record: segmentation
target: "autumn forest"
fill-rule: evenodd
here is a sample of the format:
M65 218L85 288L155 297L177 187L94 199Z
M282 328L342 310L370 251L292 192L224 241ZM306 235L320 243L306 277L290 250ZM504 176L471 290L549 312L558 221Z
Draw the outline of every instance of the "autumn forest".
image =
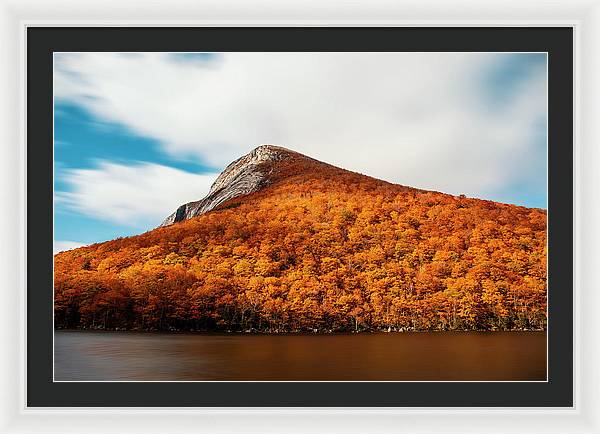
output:
M56 328L280 332L311 331L326 332L349 331L546 330L546 211L404 187L341 169L292 153L287 159L264 164L270 183L259 191L227 201L216 209L199 216L139 235L87 246L55 255L55 324Z

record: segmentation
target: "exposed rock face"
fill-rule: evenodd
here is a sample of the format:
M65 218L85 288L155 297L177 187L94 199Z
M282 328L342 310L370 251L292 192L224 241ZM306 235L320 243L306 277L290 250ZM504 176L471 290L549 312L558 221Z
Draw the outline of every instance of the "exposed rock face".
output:
M201 200L182 205L172 214L167 217L160 226L165 226L197 216L212 210L227 200L254 192L270 184L268 163L283 160L290 157L293 152L281 147L273 145L261 145L242 157L229 164L212 185L207 196Z

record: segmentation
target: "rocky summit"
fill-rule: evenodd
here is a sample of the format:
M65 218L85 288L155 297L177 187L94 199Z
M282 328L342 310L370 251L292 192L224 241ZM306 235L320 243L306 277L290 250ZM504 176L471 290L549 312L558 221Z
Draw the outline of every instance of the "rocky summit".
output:
M198 216L214 209L221 204L234 198L252 193L270 184L272 180L270 176L273 172L272 163L301 155L282 147L269 144L258 146L249 153L229 164L212 185L207 196L200 200L187 203L182 205L161 223L161 227L192 218Z

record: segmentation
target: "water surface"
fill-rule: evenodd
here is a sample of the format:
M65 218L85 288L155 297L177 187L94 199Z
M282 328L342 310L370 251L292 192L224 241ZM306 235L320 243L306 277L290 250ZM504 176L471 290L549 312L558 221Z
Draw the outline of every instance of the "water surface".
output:
M114 332L74 331L55 331L55 381L108 380L146 381L151 380L206 380L307 381L410 380L414 381L459 380L546 380L546 332L478 332L378 333L322 335L298 334L278 335L233 333L229 334Z

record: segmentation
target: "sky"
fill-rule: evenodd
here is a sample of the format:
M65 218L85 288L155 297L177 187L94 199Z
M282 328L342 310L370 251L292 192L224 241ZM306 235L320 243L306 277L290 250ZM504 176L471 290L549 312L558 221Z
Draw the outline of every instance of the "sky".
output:
M403 185L538 208L547 208L547 74L546 53L54 53L54 170L55 252L151 230L183 203L201 199L224 166L261 144L277 144L344 168Z

